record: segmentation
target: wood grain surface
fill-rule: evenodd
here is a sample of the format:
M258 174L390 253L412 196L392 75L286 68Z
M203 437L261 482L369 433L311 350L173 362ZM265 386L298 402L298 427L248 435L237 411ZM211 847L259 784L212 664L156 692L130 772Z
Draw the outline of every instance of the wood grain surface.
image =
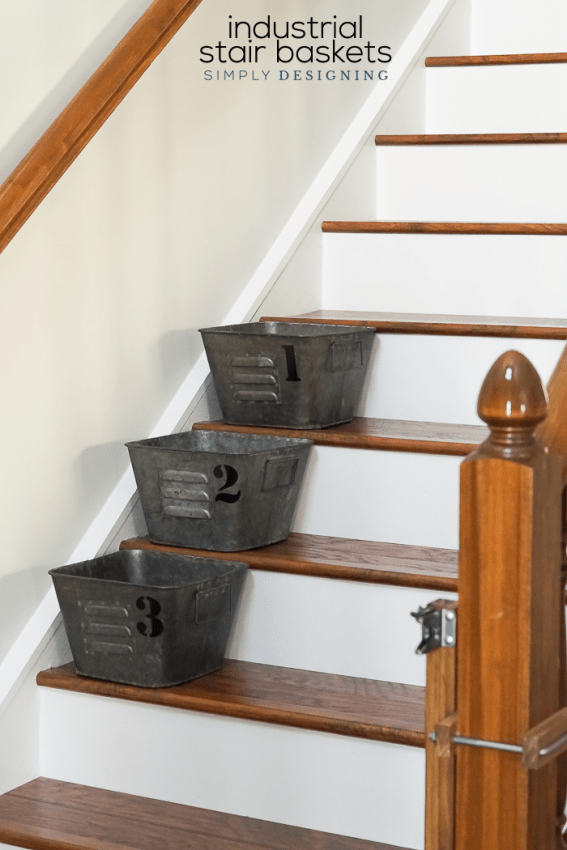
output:
M567 629L565 604L566 596L566 589L565 572L566 560L567 518L564 513L563 520L563 543L562 547L563 565L563 573L561 581L562 590L561 595L560 626L560 645L563 649L560 656L560 682L559 705L567 708ZM557 760L557 793L556 816L556 850L567 850L567 837L564 832L567 821L566 810L567 788L567 754L563 754Z
M548 384L549 408L547 417L537 429L536 433L539 439L551 450L562 456L564 468L567 462L567 346L561 355ZM557 847L553 850L567 850L567 841L562 834L567 820L565 813L565 804L567 796L567 755L563 754L557 761L558 784L557 789ZM567 707L567 659L565 651L566 643L566 634L565 609L563 605L560 614L560 625L561 631L560 644L563 648L560 659L561 680L560 685L560 706ZM562 552L563 558L562 597L565 602L565 580L567 565L567 516L564 510L563 521L563 537Z
M458 735L520 745L527 732L560 709L561 499L563 470L557 458L548 452L532 433L546 415L547 400L535 369L519 352L507 352L498 359L487 375L479 397L479 414L491 427L491 438L461 464L458 656ZM460 745L457 760L456 850L501 850L505 847L539 850L554 848L557 798L557 762L535 771L526 771L518 754Z
M402 850L384 844L325 833L120 793L41 777L0 797L0 841L36 850L156 850Z
M546 64L553 63L562 63L567 62L567 53L535 53L533 54L478 55L472 56L453 56L431 57L426 58L425 63L426 67L444 67L490 65Z
M202 0L155 0L152 4L43 135L0 188L0 251L2 251L143 74Z
M426 801L425 824L425 850L454 850L454 824L455 758L450 742L456 721L454 713L456 709L456 647L444 647L431 651L427 656L426 717ZM438 609L445 609L456 612L458 606L456 601L437 600L433 605ZM432 731L437 734L437 741L433 742L429 736ZM449 742L443 741L443 737L449 738Z
M239 552L219 552L176 547L153 543L147 538L132 538L121 542L120 549L142 549L218 559L244 561L253 569L336 579L360 581L368 583L404 586L455 592L457 588L457 551L399 544L292 533L287 540L264 548Z
M42 672L37 676L37 683L42 686L214 714L236 717L349 736L421 747L425 745L424 722L424 689L416 686L271 666L228 659L221 670L185 684L166 688L151 689L113 683L79 676L72 663Z
M567 345L563 351L550 378L547 388L549 399L549 408L547 416L537 429L537 436L549 449L560 455L567 457Z
M567 235L567 223L504 223L466 222L443 222L433 221L425 222L403 221L323 221L322 226L322 231L328 233L345 233L376 234L395 233L399 234L478 235L539 235L558 236Z
M444 314L422 314L362 311L319 310L290 317L263 316L261 321L337 324L374 327L377 333L496 337L554 339L567 339L567 319L512 317L472 316ZM567 373L567 363L562 369Z
M567 708L564 707L557 712L547 718L537 726L532 728L524 737L523 742L524 751L522 757L525 768L536 770L557 758L557 753L541 755L541 751L553 744L560 738L567 736ZM566 740L561 752L565 752L567 745Z
M193 425L193 430L204 430L304 438L313 440L316 445L435 454L465 456L487 437L487 430L482 426L366 418L356 417L350 423L323 429L308 429L302 430L278 428L265 428L237 425L227 425L221 421L199 422Z
M375 145L380 146L431 145L460 145L517 144L548 144L567 143L567 133L486 133L482 134L419 134L375 135Z

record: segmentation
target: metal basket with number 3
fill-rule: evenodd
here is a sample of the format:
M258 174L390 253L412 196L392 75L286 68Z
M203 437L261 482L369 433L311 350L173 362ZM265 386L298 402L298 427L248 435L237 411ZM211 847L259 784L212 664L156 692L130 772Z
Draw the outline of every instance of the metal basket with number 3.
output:
M162 687L181 683L221 668L228 640L247 565L238 562L138 550L126 550L87 561L50 570L61 609L77 672L85 676L146 687Z

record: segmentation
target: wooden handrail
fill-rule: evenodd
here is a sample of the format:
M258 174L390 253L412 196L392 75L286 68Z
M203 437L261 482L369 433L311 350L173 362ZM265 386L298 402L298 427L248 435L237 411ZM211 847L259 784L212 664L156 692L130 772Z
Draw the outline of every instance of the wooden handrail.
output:
M199 4L202 0L155 0L33 147L0 188L0 253L4 249L56 183Z

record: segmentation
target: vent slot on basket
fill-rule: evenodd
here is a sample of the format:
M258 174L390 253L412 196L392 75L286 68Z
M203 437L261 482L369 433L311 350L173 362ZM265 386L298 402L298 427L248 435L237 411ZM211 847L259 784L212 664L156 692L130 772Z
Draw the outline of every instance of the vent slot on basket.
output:
M106 623L83 623L83 631L89 634L112 636L129 637L132 633L128 627L123 625L117 625Z
M133 654L133 649L130 645L119 643L115 643L95 641L84 638L85 647L85 651L90 654L93 653L98 653L124 655L128 655Z
M204 473L188 470L161 470L160 475L160 492L162 499L162 509L164 514L168 516L210 520L212 516L212 504L211 495L208 487L209 479Z
M113 605L106 605L101 603L90 601L86 601L83 603L79 601L79 607L83 606L83 612L86 617L109 617L128 618L129 614L127 609L121 606Z
M79 602L79 608L82 609L81 628L83 633L82 640L87 653L97 653L128 654L133 652L132 647L124 642L133 635L128 625L124 624L124 619L129 619L129 613L127 609L121 606L113 604L108 605L90 600ZM104 638L118 638L118 641L104 640ZM106 622L100 622L102 617Z
M331 344L331 372L338 372L348 371L362 368L363 364L362 347L361 339L349 341L335 342Z
M241 356L233 358L230 364L230 386L233 392L233 398L238 401L260 401L276 403L280 403L279 377L275 363L271 358L263 355L255 356Z

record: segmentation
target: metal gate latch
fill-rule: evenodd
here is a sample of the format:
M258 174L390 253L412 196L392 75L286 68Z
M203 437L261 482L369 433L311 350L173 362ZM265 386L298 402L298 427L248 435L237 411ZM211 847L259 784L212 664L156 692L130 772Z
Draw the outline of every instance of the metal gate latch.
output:
M454 647L456 643L456 630L457 620L456 611L446 607L441 607L439 602L434 602L424 608L420 607L417 612L410 613L422 627L422 639L416 650L416 654L426 654L438 648L445 647Z

